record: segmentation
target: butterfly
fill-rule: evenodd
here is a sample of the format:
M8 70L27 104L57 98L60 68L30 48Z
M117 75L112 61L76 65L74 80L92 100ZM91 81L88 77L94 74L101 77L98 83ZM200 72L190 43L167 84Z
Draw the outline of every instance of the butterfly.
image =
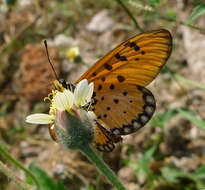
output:
M115 147L115 143L116 143L122 140L121 136L130 134L135 132L141 128L151 119L156 107L155 99L152 93L145 87L154 80L170 56L172 49L172 37L169 31L164 29L160 29L153 31L142 33L131 38L121 44L115 48L98 61L75 82L77 83L83 79L87 79L89 83L94 81L94 89L92 106L89 108L94 112L97 117L96 122L96 126L94 132L94 142L98 151L111 152Z

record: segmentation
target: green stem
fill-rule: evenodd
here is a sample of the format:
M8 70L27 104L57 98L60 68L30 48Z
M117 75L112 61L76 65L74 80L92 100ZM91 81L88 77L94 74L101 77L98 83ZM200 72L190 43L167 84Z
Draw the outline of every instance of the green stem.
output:
M201 31L199 32L205 33L205 29L191 24L181 21L177 21L175 18L171 18L161 14L154 10L145 10L147 11L155 13L159 15L159 18L170 22L175 22L177 24L184 25L196 30ZM142 32L143 32L143 28L142 30L141 28L132 14L126 6L124 2L121 0L116 0L125 11L130 18L134 23L136 27L137 28Z
M139 25L134 17L130 11L126 6L122 0L116 0L119 4L125 11L127 14L131 19L134 23L137 29L139 29L142 33L143 31L143 30Z
M5 158L9 160L15 165L22 170L28 175L32 178L36 185L38 190L40 190L40 184L39 184L37 179L36 178L27 168L23 167L23 165L12 157L7 151L6 152L2 146L0 146L0 152Z
M185 88L178 82L181 81L182 81L187 83L191 85L201 89L204 90L205 90L205 86L197 83L188 79L185 78L180 75L174 73L169 67L165 65L166 66L164 66L167 72L169 72L169 73L175 81L180 87L183 91L185 95L186 97L187 95L187 99L191 99L190 95L189 94ZM195 107L196 112L200 117L202 120L203 118L201 114L198 110L196 106L192 105Z
M203 90L205 90L205 86L194 81L188 79L176 74L174 74L175 78L180 81L182 81L195 87L199 88Z
M176 81L182 81L193 86L197 88L199 88L203 90L205 90L205 85L200 84L194 81L188 79L180 75L176 74L167 66L165 66L166 69L170 74ZM186 94L188 93L186 92L185 92Z
M68 148L75 150L79 150L87 156L95 165L99 170L107 179L113 186L117 188L117 190L127 190L124 186L114 173L104 162L94 151L91 147L90 145L93 141L94 130L93 132L94 127L92 121L89 117L87 112L86 111L82 109L78 109L75 113L73 110L72 114L68 112L64 111L57 111L55 129L57 137L59 143L62 144Z
M191 24L181 21L177 21L175 18L171 18L158 13L159 12L153 11L149 11L157 14L158 14L160 19L161 19L171 22L176 22L174 23L179 24L190 27L191 28L199 31L203 33L205 32L205 29Z
M124 186L117 177L114 173L105 163L93 150L90 146L90 145L86 144L88 145L83 146L80 150L91 160L102 173L107 179L111 184L117 188L117 190L126 190L126 188Z
M22 180L18 178L19 177L15 175L13 171L8 168L4 163L0 161L0 171L9 178L9 180L13 181L19 188L19 189L24 190L34 190L33 187L28 184L25 184Z

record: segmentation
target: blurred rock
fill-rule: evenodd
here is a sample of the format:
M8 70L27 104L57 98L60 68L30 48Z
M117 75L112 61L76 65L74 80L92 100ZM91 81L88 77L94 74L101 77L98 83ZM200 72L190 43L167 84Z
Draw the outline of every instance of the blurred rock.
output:
M122 168L118 171L118 175L121 180L125 183L129 182L137 180L136 179L135 175L134 177L134 172L133 168L126 166Z
M139 185L135 183L128 183L130 184L126 184L124 185L128 188L126 189L133 190L140 190L141 189Z
M173 161L178 168L183 168L184 171L187 172L195 171L198 166L199 168L199 162L197 156L193 155L189 157L183 157L179 159L173 156L171 156L171 160ZM194 159L194 163L193 161Z
M53 173L54 175L55 176L61 179L62 180L63 180L67 177L66 176L65 172L66 168L65 164L60 162L61 163L57 163L56 166L56 167Z
M19 1L18 2L18 3L20 6L25 7L31 5L33 3L30 1L25 0L21 0Z
M56 79L54 74L48 61L48 59L43 44L33 45L30 44L25 47L24 52L22 57L22 61L20 67L22 75L21 78L23 86L21 95L22 94L27 100L32 101L36 101L41 100L48 95L48 94L53 88L52 82ZM59 72L58 50L55 48L50 48L48 49L50 57L50 58L57 74L58 76Z
M60 35L56 35L56 36L52 42L50 40L49 43L50 44L53 46L76 46L77 44L77 42L74 38L70 37L69 37L63 34L58 34Z
M200 34L200 32L187 27L183 27L180 29L182 29L184 41L184 45L187 53L186 56L190 70L188 71L191 71L190 76L189 74L190 79L195 80L199 82L204 82L205 72L204 67L205 69L205 56L204 52L205 46L205 41L204 34ZM200 21L201 25L205 26L205 22L204 19L201 19Z
M87 26L87 30L91 32L95 32L100 33L104 32L109 29L110 29L110 28L113 24L114 23L111 17L109 17L109 12L107 10L103 10L99 12L95 15L94 16L90 22Z
M68 73L72 71L75 67L75 65L68 60L66 60L66 59L62 61L62 65L61 68L63 73Z
M42 149L39 147L31 146L28 142L24 141L23 140L20 144L21 151L20 158L23 159L27 159L29 157L37 157L38 155L38 153L36 153Z

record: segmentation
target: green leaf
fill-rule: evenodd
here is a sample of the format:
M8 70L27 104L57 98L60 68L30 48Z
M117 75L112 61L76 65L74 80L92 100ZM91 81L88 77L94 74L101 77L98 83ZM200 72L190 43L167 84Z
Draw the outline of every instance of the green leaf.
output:
M167 182L172 183L177 183L178 181L177 177L178 178L180 175L181 177L181 171L180 171L176 169L172 169L168 167L163 167L165 168L161 168L161 172L163 177L164 177Z
M205 130L205 121L203 120L198 119L193 113L187 110L186 110L179 108L177 109L180 114L181 114L187 119L191 122L193 123L200 128L204 130Z
M171 19L176 19L176 12L172 9L168 9L166 12L166 16Z
M35 176L38 180L42 190L65 190L65 188L63 184L61 183L63 182L58 182L57 184L53 181L51 177L47 175L47 173L37 166L36 166L35 162L32 162L29 167L29 168L31 171ZM29 179L30 178L27 178L27 182Z
M56 190L66 190L66 189L63 183L61 182L63 181L58 181L56 185ZM68 189L67 188L67 190L68 190Z
M150 5L154 8L160 5L160 0L147 0Z
M205 90L205 86L194 81L188 79L176 74L174 74L174 77L178 80L184 82L197 88L199 88L203 90Z
M195 7L190 17L188 18L187 23L190 23L197 19L197 18L203 14L205 14L205 3L201 3L203 4L196 6L198 7Z
M157 146L154 146L152 147L146 151L144 155L140 158L139 162L135 165L135 174L138 176L140 176L142 171L145 175L146 175L149 181L148 182L148 183L152 183L155 178L155 177L150 168L149 169L149 164L151 160L153 155L157 148Z
M161 168L162 177L169 183L175 184L175 185L179 184L180 185L182 178L184 181L187 180L194 183L191 184L193 184L195 183L198 190L203 189L205 185L202 179L204 179L205 171L205 166L203 166L196 171L195 174L187 173L179 169L172 166L167 166L169 167L165 167ZM193 189L195 189L197 188L192 188L189 190ZM187 187L186 188L187 190Z
M203 166L199 168L194 174L195 177L199 179L205 179L205 166Z
M179 112L175 109L171 109L173 110L167 110L163 113L162 114L158 113L157 113L153 119L151 121L151 125L156 126L160 126L158 127L164 128L169 121L171 119L177 115L178 113Z
M17 0L6 0L7 5L10 6L14 6L16 4Z

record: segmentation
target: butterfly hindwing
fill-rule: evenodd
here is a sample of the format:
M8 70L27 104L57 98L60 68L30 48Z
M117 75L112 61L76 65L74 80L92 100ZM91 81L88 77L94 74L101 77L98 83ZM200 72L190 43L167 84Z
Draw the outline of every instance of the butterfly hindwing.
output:
M95 132L94 135L94 141L96 148L100 151L107 152L111 152L115 147L114 143L116 143L122 140L123 139L119 136L113 134L106 129L102 124L103 123L96 122L96 124L94 132Z
M168 30L160 29L162 30L157 30L140 34L126 41L117 47L106 55L101 59L83 75L80 78L77 82L85 78L90 82L93 81L99 81L104 82L137 84L137 85L144 86L148 85L157 75L164 64L165 64L171 53L172 47L172 39L171 35Z
M109 84L111 83L105 83L101 89L97 89L94 94L95 94L94 101L92 106L92 110L94 111L96 115L98 120L104 122L106 129L115 135L126 135L134 132L145 125L149 121L153 114L156 106L154 97L150 91L144 87L138 85L130 84L122 85L118 83Z

